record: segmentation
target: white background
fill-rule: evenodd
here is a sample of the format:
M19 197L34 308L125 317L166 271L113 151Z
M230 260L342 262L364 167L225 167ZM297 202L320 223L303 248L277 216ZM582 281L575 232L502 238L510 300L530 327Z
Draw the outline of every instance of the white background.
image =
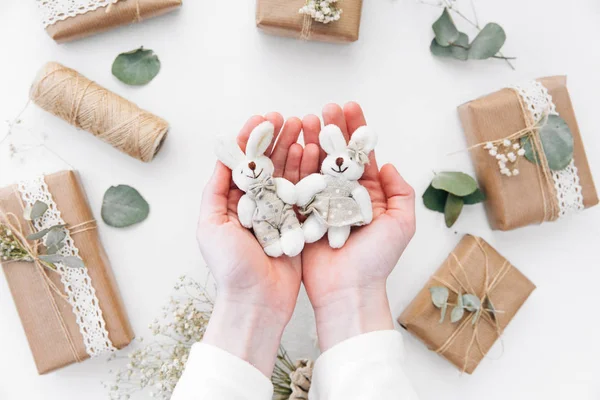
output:
M326 102L359 101L380 137L378 160L394 163L420 195L432 177L432 170L460 170L473 173L467 152L447 157L448 153L466 147L455 108L461 103L521 80L554 74L566 74L593 174L600 180L600 123L598 118L600 10L596 0L563 1L553 0L477 0L476 5L481 22L497 21L505 28L508 38L504 52L518 57L515 72L500 60L462 62L432 58L428 49L432 36L430 27L441 11L412 0L365 1L360 41L350 45L308 43L265 35L254 28L254 1L186 1L182 9L173 14L66 45L57 45L43 32L34 1L3 0L0 5L0 121L13 119L27 100L28 88L38 69L49 60L59 61L170 121L172 129L163 149L153 163L145 164L120 153L94 137L32 107L23 115L26 128L49 135L46 144L80 171L94 213L98 218L103 194L110 185L125 183L135 186L151 203L151 217L141 225L122 231L98 224L136 334L148 337L147 324L159 313L177 277L186 272L201 278L206 270L194 239L201 191L213 168L212 138L218 133L235 134L250 115L278 111L287 117L319 112ZM498 344L473 376L459 376L458 370L409 335L405 335L407 372L423 400L467 399L600 399L600 328L598 324L600 207L568 219L505 233L490 231L482 205L467 207L454 229L445 229L442 215L428 211L417 201L418 232L388 282L392 313L396 318L465 233L480 234L539 286L504 334L504 354ZM106 399L101 383L110 367L102 359L90 360L42 377L37 375L6 281L0 277L0 399ZM128 88L111 76L111 64L116 54L141 46L154 49L162 60L162 69L155 81L143 88ZM312 310L302 295L296 313L284 341L295 356L314 355ZM53 156L25 154L23 161L7 159L3 147L0 180L5 184L30 171L48 169ZM463 0L462 9L470 13L469 1Z

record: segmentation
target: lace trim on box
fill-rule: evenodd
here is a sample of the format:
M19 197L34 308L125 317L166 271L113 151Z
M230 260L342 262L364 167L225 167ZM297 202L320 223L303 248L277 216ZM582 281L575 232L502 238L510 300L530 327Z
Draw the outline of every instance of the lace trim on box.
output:
M78 15L84 14L102 7L105 7L120 0L35 0L41 12L44 27L47 27L56 23Z
M578 170L573 159L570 163L565 169L558 171L552 171L552 175L556 192L559 208L559 218L574 212L584 210L582 190L578 174ZM557 115L556 107L547 89L538 81L533 80L519 85L511 86L522 98L527 108L535 121L539 121L545 113Z
M84 341L87 353L93 357L116 350L109 338L101 308L89 275L87 268L69 268L60 263L56 263L64 288ZM34 227L38 231L60 224L65 224L49 190L43 176L31 180L20 182L18 187L25 205L31 206L38 200L48 204L48 209L41 218L34 220ZM58 253L64 256L74 256L79 257L79 252L67 228L67 235L65 241L65 245Z

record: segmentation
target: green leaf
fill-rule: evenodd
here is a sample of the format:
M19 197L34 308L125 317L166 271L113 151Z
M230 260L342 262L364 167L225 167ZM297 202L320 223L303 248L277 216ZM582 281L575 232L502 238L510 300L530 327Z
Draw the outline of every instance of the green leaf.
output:
M464 313L463 302L462 300L463 298L459 292L457 299L457 304L452 310L450 319L452 323L454 323L458 321L463 317Z
M56 246L63 241L66 237L66 231L64 228L60 227L58 228L54 228L49 231L47 235L45 240L45 244L47 247Z
M161 65L159 59L152 50L146 50L141 48L128 52L120 54L115 60L112 66L112 74L124 83L130 85L144 85L148 83L159 73Z
M432 41L430 48L431 53L436 56L441 57L445 57L458 59L464 61L468 59L468 49L469 45L468 40L468 36L461 32L458 39L450 45L445 47L438 44L435 38Z
M444 8L442 15L436 20L432 26L433 30L435 34L435 39L438 44L445 47L449 45L459 39L459 32L454 23L451 17L447 8Z
M477 60L486 59L495 56L500 50L504 44L506 39L506 35L502 27L495 23L488 23L479 33L471 43L468 55L470 59L479 59Z
M460 197L466 196L474 193L477 189L477 184L475 180L467 174L460 172L441 172L436 174L432 182L432 186L437 189L443 190Z
M42 230L38 232L28 235L26 238L33 241L42 239L47 234L51 231L54 230L60 229L65 227L67 225L61 224L60 224Z
M38 200L34 204L31 209L30 218L30 220L34 220L39 218L46 212L48 208L47 204L43 202Z
M555 170L561 170L568 166L573 157L574 143L572 133L565 120L557 115L549 115L546 122L540 129L539 134L543 149L550 169ZM521 139L521 143L525 151L525 157L530 161L539 165L539 158L534 152L530 137L525 137Z
M442 306L446 304L449 296L449 290L445 287L430 287L429 289L431 296L432 301L434 305L438 308L442 308Z
M125 185L117 185L109 188L105 193L101 212L102 218L107 225L115 227L126 227L140 222L146 219L149 213L149 205L135 188Z
M427 208L431 210L436 211L443 213L445 207L446 201L448 194L446 191L433 188L431 184L426 190L422 196L424 204Z
M472 325L476 325L475 324L479 318L479 317L481 313L481 309L479 309L473 314L472 319Z
M477 311L481 308L481 304L480 299L476 296L472 294L464 294L462 297L463 305L464 303L464 308L471 312Z
M446 46L442 46L437 42L436 38L433 38L431 43L430 46L430 51L434 56L441 57L446 57L448 58L453 57L452 48L450 45Z
M53 255L41 255L40 254L39 259L45 262L52 263L52 264L57 263L61 263L64 259L65 257L61 255L55 254L51 254Z
M450 193L446 202L445 209L445 221L448 228L452 227L459 217L463 207L464 203L463 199Z
M496 317L496 310L490 298L488 297L486 297L484 304L485 309L492 314L492 318L495 319Z
M447 304L445 303L441 308L441 316L439 322L439 323L443 323L447 310Z
M486 198L483 192L478 188L476 191L469 195L465 196L462 198L464 202L465 205L473 205L485 201Z
M61 263L66 266L70 268L84 268L85 266L81 258L73 256L66 256L68 257L64 257Z
M55 254L65 246L65 242L63 241L60 242L54 245L50 246L46 248L46 253L52 255L50 254Z

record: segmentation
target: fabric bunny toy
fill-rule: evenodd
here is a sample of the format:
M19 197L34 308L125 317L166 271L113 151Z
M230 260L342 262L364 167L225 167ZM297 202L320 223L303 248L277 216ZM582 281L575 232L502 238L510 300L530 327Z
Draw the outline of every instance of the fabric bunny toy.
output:
M247 228L252 228L256 237L267 255L274 257L278 257L284 254L291 257L298 255L304 247L304 237L303 232L293 208L297 198L294 184L285 179L272 177L274 166L270 158L266 157L264 153L273 139L274 127L270 122L266 121L257 126L251 133L244 154L234 141L229 142L220 140L216 150L217 156L220 161L232 170L232 178L237 187L245 193L238 202L238 217L241 224Z
M349 144L347 144L342 132L336 125L328 125L323 128L319 136L320 145L327 154L322 164L321 173L309 175L297 184L298 199L296 204L300 207L300 213L308 216L302 227L306 243L313 243L320 239L327 231L329 243L332 248L340 248L347 242L352 226L359 226L369 224L373 217L372 203L368 191L358 183L364 172L365 166L369 161L368 155L375 147L377 140L376 134L366 126L358 128L353 134Z

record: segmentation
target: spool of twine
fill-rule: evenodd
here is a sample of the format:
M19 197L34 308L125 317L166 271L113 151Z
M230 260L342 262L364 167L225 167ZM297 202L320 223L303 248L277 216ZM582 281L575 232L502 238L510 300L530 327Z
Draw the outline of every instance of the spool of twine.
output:
M123 152L144 162L152 161L160 149L166 137L169 127L167 121L141 109L133 103L91 81L74 70L54 62L49 62L41 69L30 90L30 97L33 102L43 109L77 127L89 132Z

